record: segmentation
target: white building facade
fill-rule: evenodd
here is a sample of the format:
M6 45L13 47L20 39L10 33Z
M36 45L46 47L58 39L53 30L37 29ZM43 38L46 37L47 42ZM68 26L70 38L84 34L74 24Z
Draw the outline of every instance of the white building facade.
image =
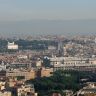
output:
M12 50L18 50L18 45L13 42L12 43L8 42L7 49Z

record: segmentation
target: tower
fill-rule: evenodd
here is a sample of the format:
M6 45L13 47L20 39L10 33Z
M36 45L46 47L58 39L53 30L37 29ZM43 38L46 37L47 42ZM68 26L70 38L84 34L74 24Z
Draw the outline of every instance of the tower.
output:
M96 45L96 37L94 41L95 43Z
M63 42L62 41L58 41L58 50L59 56L63 56Z
M66 47L63 47L63 53L65 57L67 54L67 52Z

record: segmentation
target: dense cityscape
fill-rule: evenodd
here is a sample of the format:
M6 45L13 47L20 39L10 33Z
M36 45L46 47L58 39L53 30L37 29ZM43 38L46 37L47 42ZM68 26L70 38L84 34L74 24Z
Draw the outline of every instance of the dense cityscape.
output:
M57 36L45 35L47 36L42 36L32 37L32 36L24 38L5 38L1 37L0 40L0 96L95 96L96 92L96 63L96 36L79 36L71 37L69 38L62 35L63 36Z
M96 96L96 0L0 0L0 96Z

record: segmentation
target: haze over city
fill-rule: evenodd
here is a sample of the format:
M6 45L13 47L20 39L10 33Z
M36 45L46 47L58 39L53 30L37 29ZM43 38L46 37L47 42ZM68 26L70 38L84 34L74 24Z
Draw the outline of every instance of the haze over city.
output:
M96 96L96 0L0 0L0 96Z
M96 0L33 0L0 0L0 35L3 36L19 36L23 34L24 35L52 35L57 34L62 35L60 34L67 35L81 35L96 34Z

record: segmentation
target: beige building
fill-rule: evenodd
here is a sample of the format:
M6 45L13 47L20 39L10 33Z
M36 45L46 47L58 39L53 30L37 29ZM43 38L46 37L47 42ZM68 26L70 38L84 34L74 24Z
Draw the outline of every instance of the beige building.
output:
M12 96L11 93L12 92L6 91L2 92L0 92L0 96Z
M24 76L25 80L27 80L34 79L36 76L36 72L34 70L28 71L24 71L17 70L13 71L9 71L6 73L6 77L11 77Z
M37 95L39 94L35 93L34 86L30 85L22 85L22 86L17 88L17 96L39 96Z
M41 67L42 66L42 62L44 61L40 60L37 60L36 63L36 67Z
M10 91L6 91L5 88L6 90L5 86L6 82L2 82L1 80L0 85L0 96L12 96Z
M40 77L49 77L53 75L53 68L42 68L38 71L40 72L38 73Z

